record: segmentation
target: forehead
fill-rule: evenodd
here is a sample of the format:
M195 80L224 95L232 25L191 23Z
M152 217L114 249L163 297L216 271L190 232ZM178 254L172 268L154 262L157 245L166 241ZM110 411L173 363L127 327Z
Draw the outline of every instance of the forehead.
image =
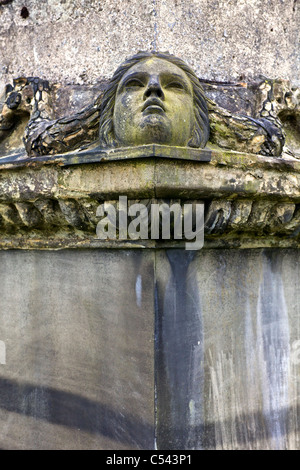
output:
M166 60L159 58L155 57L151 57L146 59L139 62L133 66L126 72L122 78L121 83L128 77L134 74L139 73L144 74L147 76L155 75L169 77L175 77L179 78L187 84L190 88L192 87L189 79L185 72L181 68L170 62Z

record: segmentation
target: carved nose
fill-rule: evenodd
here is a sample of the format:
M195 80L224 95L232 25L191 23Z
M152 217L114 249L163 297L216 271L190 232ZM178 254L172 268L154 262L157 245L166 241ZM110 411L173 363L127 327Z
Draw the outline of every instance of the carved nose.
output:
M151 96L155 96L161 99L164 99L164 94L159 81L158 79L153 79L155 80L150 80L145 91L144 95L144 99L146 99L150 97Z

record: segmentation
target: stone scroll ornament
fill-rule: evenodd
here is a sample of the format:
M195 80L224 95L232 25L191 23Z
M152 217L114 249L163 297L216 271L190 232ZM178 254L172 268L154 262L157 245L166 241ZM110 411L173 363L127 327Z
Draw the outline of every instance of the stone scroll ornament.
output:
M204 148L207 144L220 148L277 157L282 155L285 143L285 131L280 117L285 118L299 134L300 96L298 89L291 89L287 81L263 80L259 90L254 116L239 115L223 108L205 96L200 80L187 64L180 59L167 53L151 52L140 52L120 65L107 85L106 89L88 106L77 113L61 118L56 118L53 111L51 87L48 82L35 77L14 79L13 86L7 85L0 109L0 148L2 157L17 149L19 153L17 158L39 157L45 155L54 155L97 146L105 148L127 147L152 143L164 144L170 146ZM298 137L293 137L296 146ZM296 156L290 149L290 155Z

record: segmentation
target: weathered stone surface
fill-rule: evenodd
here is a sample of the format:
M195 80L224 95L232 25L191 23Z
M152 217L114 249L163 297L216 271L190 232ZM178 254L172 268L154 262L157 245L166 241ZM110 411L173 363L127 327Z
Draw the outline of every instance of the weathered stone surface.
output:
M154 436L158 450L186 449L299 449L298 423L299 415L299 306L295 301L299 287L299 250L219 250L188 251L182 250L114 250L12 251L0 253L1 293L0 342L6 353L0 359L0 447L8 449L154 449ZM154 376L156 381L156 401L154 390Z
M1 311L0 340L5 343L6 353L5 363L0 362L0 449L154 449L154 338L153 273L154 253L110 251L68 251L60 252L0 252L1 292Z
M97 146L108 148L134 146L138 144L155 143L192 147L204 147L207 141L221 148L270 156L281 156L283 152L297 157L299 153L299 132L297 128L300 112L299 88L292 87L289 81L281 80L267 80L251 83L241 83L242 87L252 88L252 111L246 117L243 102L234 99L235 109L229 102L229 109L225 109L204 96L197 77L191 69L189 73L192 81L186 81L184 70L189 66L180 59L170 55L152 52L143 52L133 56L121 65L124 74L127 68L139 70L144 67L150 72L144 64L145 59L153 58L162 67L161 74L178 71L189 90L185 95L186 102L184 107L189 109L188 116L184 116L183 111L178 111L182 98L182 94L178 96L176 91L168 91L167 84L158 92L164 96L164 104L156 96L156 103L166 108L169 119L160 121L161 131L157 136L151 127L144 126L148 121L147 112L141 121L132 115L126 117L131 107L120 105L124 102L135 103L134 110L139 103L145 103L149 90L140 88L137 100L118 99L116 78L122 81L119 71L105 92L100 94L85 107L83 101L79 111L75 112L72 105L64 109L65 117L57 117L55 108L57 108L55 86L49 87L49 82L35 77L20 78L13 81L13 86L7 83L0 112L0 152L17 160L24 158L58 154ZM289 147L285 147L285 134L283 127L287 129ZM157 64L150 74L156 81ZM130 86L126 91L126 96L132 93ZM223 95L226 96L227 89L223 87ZM191 133L191 122L195 122ZM193 104L191 100L191 91L193 96ZM177 130L173 128L176 122Z
M223 80L261 74L265 76L289 78L299 82L299 4L293 0L243 1L237 0L208 2L204 0L192 2L185 0L156 0L145 4L135 0L119 2L77 0L70 2L55 0L41 2L37 0L26 0L29 17L23 18L20 14L25 2L15 0L11 3L0 8L2 86L14 77L36 75L54 81L69 83L94 83L101 77L109 78L122 60L139 50L159 49L179 55L191 65L200 77Z
M95 97L86 107L83 98L85 92L78 87L77 101L82 98L78 112L75 112L72 99L66 107L57 114L59 100L57 90L63 90L63 85L49 86L49 81L34 77L20 77L13 80L13 84L7 84L0 103L0 154L13 156L17 160L27 156L35 158L44 155L53 155L99 145L104 148L124 147L150 143L170 144L179 146L204 147L207 141L221 148L270 156L279 156L286 154L299 157L300 88L293 86L289 80L260 78L247 82L222 82L200 79L207 90L219 92L218 99L221 106L206 97L195 73L184 61L167 53L145 51L133 55L120 65L102 93L96 95L99 86L95 86ZM159 134L153 133L152 123L149 127L148 107L151 100L146 103L145 99L150 99L148 86L154 79L159 89L155 102L161 109ZM117 83L130 77L129 73L134 70L148 77L147 81L132 94L132 87L119 88ZM157 79L157 69L162 76L169 76L172 82L174 75L180 76L186 88L184 105L181 111L183 93L179 94L162 81ZM240 93L236 96L232 90L246 87L247 99ZM142 102L145 107L142 117L137 111ZM61 104L67 105L68 100L61 99ZM165 112L169 115L169 119L162 118ZM74 85L69 92L74 97ZM151 66L153 59L156 65ZM165 104L160 101L161 95Z
M148 204L162 200L179 200L182 204L189 201L198 201L205 204L205 246L259 247L272 246L299 246L299 219L300 183L299 162L294 159L268 158L249 154L191 149L176 157L177 148L153 145L126 150L109 152L105 158L96 152L82 156L75 154L59 156L55 159L47 157L38 160L3 163L0 174L0 248L28 248L99 247L108 246L117 247L119 242L97 240L96 229L99 219L96 214L98 205L106 200L116 204L120 196L127 196L130 205L137 200L146 200ZM161 242L149 240L138 244L149 247L160 246ZM89 157L90 163L82 164ZM136 248L136 242L128 244Z
M299 449L299 355L300 351L299 306L295 300L299 290L299 250L270 250L203 250L193 253L182 250L171 250L156 252L156 269L158 296L157 309L157 329L158 335L156 363L157 367L157 449L216 449L221 450L258 449Z

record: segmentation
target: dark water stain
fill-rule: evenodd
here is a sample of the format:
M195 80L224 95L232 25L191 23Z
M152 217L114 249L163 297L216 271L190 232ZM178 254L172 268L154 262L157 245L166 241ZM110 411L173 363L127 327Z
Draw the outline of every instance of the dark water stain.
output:
M281 273L282 273L282 256L278 256L278 253L266 250L264 254L263 275L260 287L257 309L257 348L259 356L263 401L263 413L265 417L265 423L274 448L280 450L286 447L286 441L288 421L288 416L286 412L289 403L288 398L290 341L289 322Z
M203 362L204 358L202 320L200 301L195 270L191 264L195 256L195 252L182 250L168 250L167 255L171 268L171 274L163 293L158 285L158 294L156 316L156 372L157 410L157 444L159 449L202 449L202 433L197 432L203 420L203 387L204 377Z

